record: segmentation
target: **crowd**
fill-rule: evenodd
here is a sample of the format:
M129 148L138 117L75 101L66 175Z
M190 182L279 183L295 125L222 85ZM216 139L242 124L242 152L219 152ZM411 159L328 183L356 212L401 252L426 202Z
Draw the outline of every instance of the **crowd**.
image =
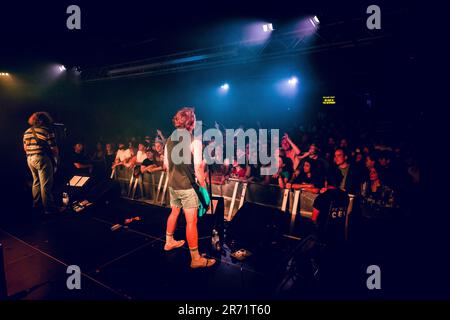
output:
M261 164L250 164L248 144L245 151L246 161L244 165L235 160L243 155L235 152L235 159L231 161L225 160L223 164L215 164L210 167L213 183L222 183L229 177L257 183L277 185L281 188L301 189L316 193L323 193L327 186L327 177L336 170L343 176L340 188L350 194L361 195L368 201L391 207L399 205L401 195L420 184L420 171L416 160L398 146L391 146L380 143L353 143L349 138L332 135L321 139L306 132L293 137L286 133L282 137L276 156L278 163L278 170L274 175L266 176L260 174ZM133 138L115 143L104 143L98 142L90 153L82 142L75 142L69 159L70 174L86 174L110 176L113 170L118 167L127 168L137 175L163 170L164 148L166 139L161 131L157 129L155 137ZM224 150L216 149L220 151L224 154Z
M65 170L70 175L110 176L113 170L119 167L126 168L133 170L135 175L163 170L163 166L165 138L159 129L157 135L153 140L148 136L140 140L134 138L116 143L107 143L97 142L91 152L86 148L86 144L80 141L76 141L66 157L65 162Z

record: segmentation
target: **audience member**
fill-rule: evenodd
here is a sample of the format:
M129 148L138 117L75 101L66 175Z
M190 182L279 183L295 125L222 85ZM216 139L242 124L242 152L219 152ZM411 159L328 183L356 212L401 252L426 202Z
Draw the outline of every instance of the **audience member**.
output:
M112 167L114 163L116 155L116 153L113 147L113 144L111 143L107 143L105 146L105 160L106 176L109 177L111 176Z
M301 189L309 191L313 193L319 193L320 189L324 187L324 179L317 172L317 170L314 166L313 160L306 158L302 162L301 168L295 171L293 176L289 183L285 186L288 188L297 189Z
M79 175L86 176L92 173L93 169L93 165L86 155L84 153L84 144L80 142L76 142L78 143L75 143L73 148L73 152L71 156L72 171L73 175Z
M338 147L335 152L334 161L336 165L341 173L343 177L340 185L340 189L347 192L351 194L359 194L361 186L361 175L348 161L348 157L344 150Z
M162 166L158 166L154 160L154 154L152 150L151 149L147 149L146 152L146 157L143 161L140 167L140 171L142 174L147 173L152 173L154 172L163 170Z
M105 152L103 148L102 142L98 142L96 145L96 149L93 154L92 153L91 159L93 166L93 170L95 175L100 175L104 173L105 169Z
M281 147L284 151L285 156L289 158L292 161L293 167L294 172L298 167L302 158L301 154L301 150L298 148L296 144L292 142L287 133L285 133L281 141Z
M112 167L113 169L117 167L122 167L127 166L132 157L132 155L130 149L126 149L124 143L119 143L118 148L115 159L115 161Z
M136 157L136 165L141 165L146 158L147 158L146 151L145 143L144 142L140 142L138 145L138 149Z

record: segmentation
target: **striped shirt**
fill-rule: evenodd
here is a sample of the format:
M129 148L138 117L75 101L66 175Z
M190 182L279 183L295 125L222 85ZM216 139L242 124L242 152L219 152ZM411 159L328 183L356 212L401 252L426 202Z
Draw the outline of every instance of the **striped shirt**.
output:
M29 155L42 154L46 154L49 148L56 147L55 134L47 128L43 127L35 127L34 129L37 137L34 136L32 128L27 129L24 134L23 139L24 146L27 156ZM45 144L49 144L47 149Z

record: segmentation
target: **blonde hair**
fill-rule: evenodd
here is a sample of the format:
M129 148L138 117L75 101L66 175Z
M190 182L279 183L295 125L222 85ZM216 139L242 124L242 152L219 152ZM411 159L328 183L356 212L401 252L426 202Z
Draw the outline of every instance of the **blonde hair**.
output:
M177 112L172 119L172 122L176 129L185 129L189 131L190 131L194 128L195 124L195 117L194 108L190 107L185 107L177 111Z

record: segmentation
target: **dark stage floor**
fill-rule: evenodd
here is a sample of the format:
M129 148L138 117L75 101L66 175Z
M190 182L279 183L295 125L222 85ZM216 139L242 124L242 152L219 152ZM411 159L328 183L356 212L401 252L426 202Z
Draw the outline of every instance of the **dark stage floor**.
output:
M310 220L297 217L294 228L290 228L289 215L283 217L281 240L241 262L230 257L230 251L226 246L221 254L213 251L211 247L211 232L203 223L199 223L200 251L219 259L217 265L209 269L193 270L189 267L189 252L187 246L170 252L163 251L166 219L170 209L128 201L121 199L108 204L92 206L81 213L67 212L51 218L33 217L27 213L17 213L9 215L10 219L3 220L0 230L0 241L4 248L8 296L12 299L94 299L98 300L127 299L289 299L329 297L319 288L309 286L305 279L289 280L288 290L276 290L285 277L289 256L311 230ZM354 278L335 293L334 298L401 297L415 294L408 290L398 272L403 267L397 264L406 255L405 242L393 242L395 232L394 225L384 229L371 222L371 228L361 229L356 244L352 249L350 268ZM383 283L385 288L382 293L367 292L365 282L367 278L366 267L371 264L379 264L384 272ZM66 270L69 265L78 265L82 271L81 290L67 290L66 283L68 276ZM126 229L111 231L111 226L133 216L140 216L143 220L134 222ZM184 222L181 218L175 237L184 240Z

